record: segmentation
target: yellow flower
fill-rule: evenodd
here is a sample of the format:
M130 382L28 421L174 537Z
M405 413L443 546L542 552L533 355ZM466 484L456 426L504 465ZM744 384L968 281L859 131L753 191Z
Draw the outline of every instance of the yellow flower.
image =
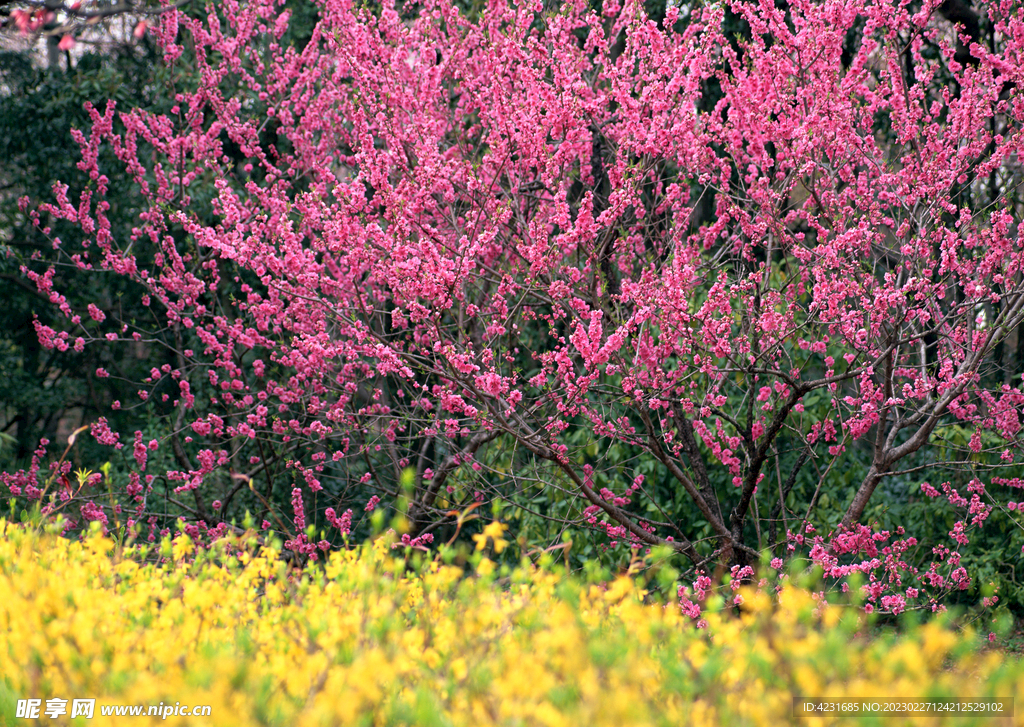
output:
M455 679L460 681L466 678L468 674L468 667L465 658L459 657L451 662L450 670Z
M185 534L181 534L173 541L172 550L173 556L175 560L179 560L191 554L193 550L193 543L190 537Z
M476 551L482 550L486 547L488 538L491 539L495 553L500 554L507 546L509 542L501 538L507 526L497 521L493 521L484 528L483 533L472 536L476 544Z
M787 724L794 696L952 698L1019 693L1024 686L1024 665L997 652L978 655L963 647L973 636L937 622L884 641L849 639L830 627L832 609L817 609L810 594L788 587L779 598L746 590L743 611L706 604L707 628L699 629L672 604L648 602L634 581L624 576L593 590L567 576L523 565L505 587L485 578L465 578L463 569L436 562L414 573L377 544L333 554L326 569L285 569L275 551L182 561L197 545L182 535L173 542L175 560L156 564L115 549L108 539L73 542L0 521L0 621L5 627L0 660L8 706L0 705L0 723L13 720L12 700L96 697L96 709L113 704L208 704L212 711L201 722L216 726L420 723L427 715L452 726L515 724L546 725L690 724L707 726ZM476 542L503 546L505 526L492 522ZM480 555L477 574L493 574L495 561ZM961 717L957 727L991 722Z

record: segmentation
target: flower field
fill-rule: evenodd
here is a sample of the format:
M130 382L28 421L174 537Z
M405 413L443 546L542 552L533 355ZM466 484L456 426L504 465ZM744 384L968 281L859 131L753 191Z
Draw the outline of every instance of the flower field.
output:
M862 637L864 613L838 605L820 606L810 593L793 586L775 597L744 589L741 610L712 595L705 605L706 629L697 629L676 604L660 605L645 597L642 579L622 576L600 586L565 577L556 566L498 567L480 550L462 568L444 564L439 557L413 566L379 541L332 555L326 564L295 569L268 548L257 553L238 541L196 551L185 534L148 551L119 548L99 534L77 543L0 520L0 618L6 639L0 654L0 724L29 724L16 716L18 699L94 697L98 704L209 704L211 717L60 718L52 723L90 724L337 725L347 724L472 725L819 725L828 719L794 715L794 697L945 700L1008 697L1024 693L1024 666L996 652L980 649L981 638L931 622L896 635ZM1020 708L1013 718L945 716L859 718L848 725L1024 724ZM494 550L504 545L499 535L489 543Z

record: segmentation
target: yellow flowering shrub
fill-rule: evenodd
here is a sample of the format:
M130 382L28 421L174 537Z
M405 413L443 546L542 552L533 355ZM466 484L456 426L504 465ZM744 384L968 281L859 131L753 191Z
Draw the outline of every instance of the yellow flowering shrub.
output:
M824 725L834 720L794 715L794 698L893 698L941 701L1024 695L1024 670L1019 662L976 648L978 639L931 622L901 635L862 637L863 617L837 606L820 606L807 591L787 587L777 598L744 590L742 610L709 604L706 629L698 630L676 605L646 604L641 586L627 575L602 585L590 585L526 563L513 571L494 566L481 552L474 572L432 560L412 569L383 540L331 556L325 565L294 569L268 549L255 554L235 546L195 552L184 535L163 546L164 562L156 564L99 536L75 543L0 520L0 619L5 641L0 651L0 724L30 723L16 716L18 699L95 697L98 703L210 705L210 717L76 717L71 724L356 725ZM1024 724L1024 712L1009 720L948 716L859 718L854 725ZM484 531L492 545L504 545L499 528Z

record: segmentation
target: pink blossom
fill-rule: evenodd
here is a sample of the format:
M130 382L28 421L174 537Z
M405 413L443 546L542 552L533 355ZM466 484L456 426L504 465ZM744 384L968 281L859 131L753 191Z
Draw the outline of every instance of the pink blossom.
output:
M338 529L342 535L348 535L351 531L353 513L351 509L346 510L339 519L334 508L327 508L325 512L325 516L329 524Z

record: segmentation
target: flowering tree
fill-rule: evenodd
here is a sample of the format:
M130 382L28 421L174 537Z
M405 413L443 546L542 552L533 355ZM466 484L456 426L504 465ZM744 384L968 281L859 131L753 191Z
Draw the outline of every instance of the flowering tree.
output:
M169 64L194 45L197 85L180 91L171 115L92 109L93 130L76 136L94 184L75 200L58 184L55 201L33 212L44 232L59 220L76 225L75 237L53 240L54 259L31 261L24 272L69 317L66 330L38 326L43 346L79 349L134 340L172 350L176 363L153 369L139 396L160 398L173 426L167 439L178 466L164 474L180 506L211 527L245 502L289 534L292 550L312 554L311 517L347 531L356 508L372 493L407 516L408 542L420 544L474 498L473 477L510 478L487 453L500 444L543 464L539 487L558 487L582 501L580 520L627 544L671 544L699 566L716 560L742 569L765 546L802 543L820 496L857 452L870 462L830 540L817 538L812 551L834 576L858 568L899 570L906 539L885 547L860 522L876 488L952 429L967 432L963 459L978 472L964 498L951 481L922 489L966 509L952 536L957 549L994 506L988 486L1024 486L1013 476L981 482L990 466L1017 465L1022 404L1017 333L1024 315L1024 248L1018 236L1024 25L1005 4L983 2L978 12L993 41L986 47L938 11L938 5L834 0L781 6L743 1L668 13L655 24L635 2L606 3L600 16L578 1L545 13L541 5L493 3L472 23L444 0L369 13L344 0L329 0L309 41L300 47L280 44L289 20L272 2L225 3L200 22L166 11L154 31ZM135 280L154 325L71 311L52 282L57 265ZM658 464L691 502L691 521L679 521L645 478L586 454L591 442L601 449L617 443ZM149 204L128 240L109 235L108 176L130 173ZM137 436L132 493L141 519L155 475L144 475L148 449ZM818 468L818 490L795 511L786 499L798 472L808 461ZM98 168L100 146L113 147L123 167ZM105 443L120 443L101 420L92 429ZM840 564L840 557L860 553L861 564ZM203 493L221 481L216 504Z

